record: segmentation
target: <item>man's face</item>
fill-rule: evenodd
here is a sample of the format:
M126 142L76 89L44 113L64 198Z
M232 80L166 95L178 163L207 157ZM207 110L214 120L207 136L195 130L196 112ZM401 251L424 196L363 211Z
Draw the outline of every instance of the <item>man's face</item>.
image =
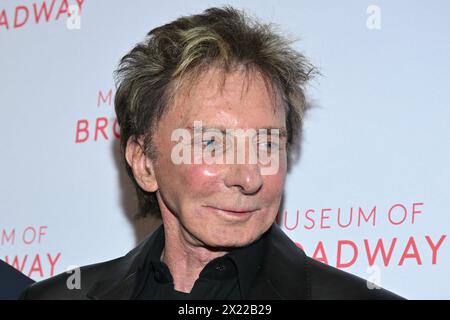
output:
M177 142L171 140L173 131L182 128L189 128L194 138L193 121L201 121L204 132L208 132L209 128L222 130L229 129L250 129L279 128L285 130L285 111L275 106L273 97L267 89L261 74L255 72L247 74L241 71L228 74L223 87L220 87L221 73L214 68L203 74L190 90L181 90L168 110L159 123L152 140L157 151L157 158L154 164L155 175L158 186L157 197L164 220L177 221L180 231L195 244L213 247L225 247L244 246L258 239L273 224L279 208L284 186L286 171L286 139L281 134L279 139L278 170L274 173L267 175L261 174L261 163L219 163L175 164L172 157L172 151ZM201 139L201 147L205 149L218 140ZM199 142L192 141L192 145Z

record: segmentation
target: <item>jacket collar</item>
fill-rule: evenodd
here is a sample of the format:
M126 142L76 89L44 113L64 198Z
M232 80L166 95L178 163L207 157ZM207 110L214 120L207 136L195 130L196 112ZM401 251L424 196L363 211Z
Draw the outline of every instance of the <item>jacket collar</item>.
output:
M280 228L275 222L267 233L267 246L263 264L261 269L257 275L253 286L246 299L257 300L273 299L277 300L282 299L301 300L309 298L309 286L307 274L307 261L305 253L299 248L295 244Z
M89 299L102 300L128 300L132 299L138 285L138 273L144 268L147 255L150 249L156 240L158 234L158 230L163 227L161 226L153 232L136 247L123 257L116 260L112 269L112 270L105 271L104 277L99 280L90 288L86 294Z
M308 295L308 288L306 263L307 259L303 251L297 247L277 225L273 224L266 235L266 245L263 263L246 298L247 299L305 299ZM87 297L91 299L124 300L133 299L137 287L139 286L138 277L139 272L144 268L147 254L150 249L156 240L158 230L156 230L139 245L125 256L116 261L112 271L96 282L87 292Z

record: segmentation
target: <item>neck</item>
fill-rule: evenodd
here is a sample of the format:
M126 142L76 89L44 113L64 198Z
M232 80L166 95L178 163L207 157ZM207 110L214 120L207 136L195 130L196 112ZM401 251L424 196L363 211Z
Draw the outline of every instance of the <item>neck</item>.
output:
M212 260L226 254L226 251L215 251L206 247L183 227L180 222L172 213L163 214L162 215L164 225L165 241L165 246L162 254L161 259L168 267L174 281L174 286L175 290L187 293L191 292L195 282L198 278L200 273L207 264Z

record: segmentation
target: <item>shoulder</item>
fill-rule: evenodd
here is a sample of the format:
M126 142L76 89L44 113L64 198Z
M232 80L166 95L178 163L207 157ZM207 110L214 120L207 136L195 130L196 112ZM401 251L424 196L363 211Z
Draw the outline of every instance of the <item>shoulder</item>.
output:
M119 291L119 297L125 297L123 286L130 290L134 288L127 286L129 281L139 270L143 264L148 251L152 246L155 240L163 231L160 227L157 232L153 232L136 247L127 253L126 255L116 259L86 266L60 274L56 276L29 286L22 294L21 299L34 300L73 300L96 299L115 287L120 284L123 285Z
M306 265L309 285L309 294L311 299L340 299L363 300L390 300L403 299L403 298L389 291L382 288L374 288L368 281L347 272L338 269L315 260L309 257L306 257L307 261Z
M87 299L87 293L95 284L99 278L103 278L105 275L110 274L117 262L123 258L119 258L109 261L85 266L55 276L45 280L30 285L21 295L21 299L28 300L80 300Z
M13 299L17 299L19 296L21 291L27 286L34 282L33 280L27 277L23 274L5 262L0 259L0 284L1 282L0 291L0 300Z
M354 275L325 264L307 256L304 251L295 244L284 232L279 226L273 225L268 234L268 247L266 263L267 263L266 269L270 271L265 273L265 277L271 280L271 284L276 284L276 289L284 297L290 299L294 297L304 299L322 299L329 300L334 299L365 300L373 300L377 299L382 300L399 299L403 298L387 290L380 288L377 289L365 280Z

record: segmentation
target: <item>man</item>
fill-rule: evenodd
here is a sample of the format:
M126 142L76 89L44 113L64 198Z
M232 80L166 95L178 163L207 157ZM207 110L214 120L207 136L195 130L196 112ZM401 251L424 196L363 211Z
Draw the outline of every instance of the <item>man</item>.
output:
M14 300L18 299L21 292L28 286L34 282L33 280L27 277L8 264L0 260L0 300Z
M150 31L146 40L134 48L122 59L117 72L118 86L115 99L115 107L121 130L121 150L128 173L136 188L141 214L161 216L162 226L123 258L81 268L81 289L67 289L68 274L64 274L31 286L22 297L29 299L394 299L399 297L382 289L369 290L366 281L308 258L274 223L281 204L287 170L295 159L299 149L303 117L306 109L303 87L316 71L305 57L291 48L289 42L266 25L256 22L232 7L208 9L202 14L185 17Z

